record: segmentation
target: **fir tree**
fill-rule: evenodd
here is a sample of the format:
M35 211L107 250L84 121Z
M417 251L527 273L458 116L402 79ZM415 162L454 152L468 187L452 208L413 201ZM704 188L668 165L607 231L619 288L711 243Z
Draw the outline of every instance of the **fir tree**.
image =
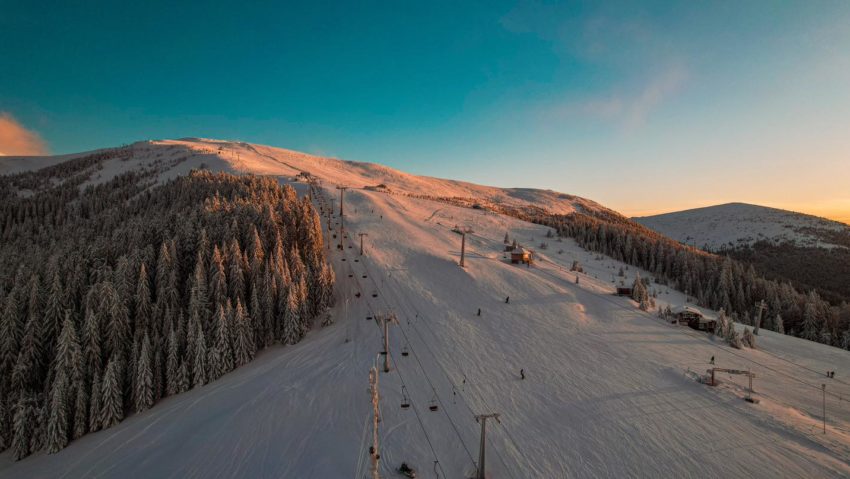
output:
M181 362L178 373L177 384L177 393L182 393L188 391L190 387L189 373L186 361Z
M101 402L100 422L103 429L111 427L119 423L124 418L122 382L123 384L121 361L112 357L108 363L101 387Z
M756 347L756 337L751 329L745 327L744 332L742 336L742 343L746 346L755 349Z
M234 313L234 318L236 330L235 353L236 366L241 366L246 364L253 359L255 351L255 343L251 329L250 319L245 312L240 301L238 299Z
M66 312L58 342L56 356L54 362L54 367L57 373L63 375L68 379L70 387L74 390L82 387L83 377L83 363L82 354L74 324L71 318L70 312Z
M218 246L215 246L213 250L213 255L210 268L210 288L212 296L213 305L223 304L227 297L227 280L222 256Z
M151 319L152 307L150 287L147 271L144 263L141 263L136 287L135 298L135 329L143 334L148 331L149 324Z
M64 448L68 442L68 416L66 395L68 389L67 380L61 373L54 382L50 393L49 412L47 424L47 435L46 440L48 453L54 453Z
M89 371L102 371L102 363L101 334L100 319L91 307L86 309L83 326L83 348L86 366Z
M136 368L135 393L135 405L137 413L147 410L153 405L154 397L154 392L151 353L151 349L149 337L145 333L142 343Z
M29 455L33 450L31 447L31 438L35 434L37 427L37 407L35 398L29 393L22 394L15 407L15 411L13 421L13 434L11 443L12 457L15 460L19 460Z
M196 332L196 336L194 350L194 354L192 372L192 388L202 386L207 383L207 354L205 341L203 331L199 328Z
M89 430L88 414L89 402L89 397L88 390L84 382L77 389L74 404L73 431L72 438L77 439L86 434Z
M11 292L7 297L0 318L0 378L5 378L10 377L20 349L21 342L23 335L23 325L14 292Z
M101 429L101 416L102 406L101 402L102 390L102 386L99 372L95 370L93 377L91 386L89 410L89 429L92 433Z
M180 369L179 359L178 344L176 334L173 330L169 333L168 342L168 353L166 363L166 382L167 384L166 391L167 397L178 393L179 386L179 367Z

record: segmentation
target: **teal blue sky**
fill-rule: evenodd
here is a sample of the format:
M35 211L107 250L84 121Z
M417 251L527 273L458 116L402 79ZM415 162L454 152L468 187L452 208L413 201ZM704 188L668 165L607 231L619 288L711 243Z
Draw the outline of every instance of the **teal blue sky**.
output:
M51 153L75 152L145 139L196 136L243 140L354 160L379 162L411 172L497 185L550 188L592 198L627 214L653 213L730 201L748 201L850 220L850 1L587 2L254 2L47 2L0 0L0 112L41 137Z

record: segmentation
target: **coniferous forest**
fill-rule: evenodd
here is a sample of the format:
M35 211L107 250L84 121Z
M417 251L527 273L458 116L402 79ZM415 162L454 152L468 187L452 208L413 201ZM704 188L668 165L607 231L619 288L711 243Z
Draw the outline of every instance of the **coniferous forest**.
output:
M319 218L309 200L271 178L210 173L202 170L159 184L156 165L99 182L87 181L106 157L126 155L126 149L88 156L34 172L0 177L0 440L0 450L10 449L17 460L43 448L52 453L87 433L114 426L130 413L147 410L162 398L199 387L252 360L257 352L275 343L296 344L333 300L334 273L326 261Z
M596 217L581 212L567 215L536 215L529 220L549 226L557 230L560 235L574 238L580 246L649 271L658 283L670 284L690 296L699 305L717 310L724 310L733 320L753 326L756 315L756 304L763 300L767 307L760 325L763 328L850 350L850 307L847 303L831 304L815 290L801 291L788 282L782 282L757 274L753 266L730 258L709 253L678 243L632 221L621 217L603 215Z

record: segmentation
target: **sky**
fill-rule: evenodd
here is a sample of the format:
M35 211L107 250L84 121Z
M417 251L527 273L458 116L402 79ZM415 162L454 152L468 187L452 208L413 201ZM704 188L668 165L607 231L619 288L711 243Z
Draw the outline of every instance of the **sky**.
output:
M850 1L477 2L322 2L133 2L0 0L0 154L61 154L118 145L145 139L200 137L243 140L351 160L379 162L409 172L499 186L548 188L590 198L628 215L643 215L737 201L801 211L850 222Z

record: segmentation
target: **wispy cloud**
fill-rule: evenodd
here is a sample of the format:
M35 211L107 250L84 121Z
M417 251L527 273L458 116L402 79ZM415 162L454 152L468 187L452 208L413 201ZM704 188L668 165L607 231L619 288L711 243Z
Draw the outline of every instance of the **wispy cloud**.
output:
M628 130L634 130L644 125L651 114L665 102L677 94L687 82L688 76L687 70L680 66L672 66L656 73L640 86L632 91L612 93L607 95L576 100L569 100L544 107L541 116L547 120L594 119L609 121L621 125Z
M48 150L47 145L41 137L33 131L27 129L23 126L8 112L0 112L0 155L43 155L48 154Z

